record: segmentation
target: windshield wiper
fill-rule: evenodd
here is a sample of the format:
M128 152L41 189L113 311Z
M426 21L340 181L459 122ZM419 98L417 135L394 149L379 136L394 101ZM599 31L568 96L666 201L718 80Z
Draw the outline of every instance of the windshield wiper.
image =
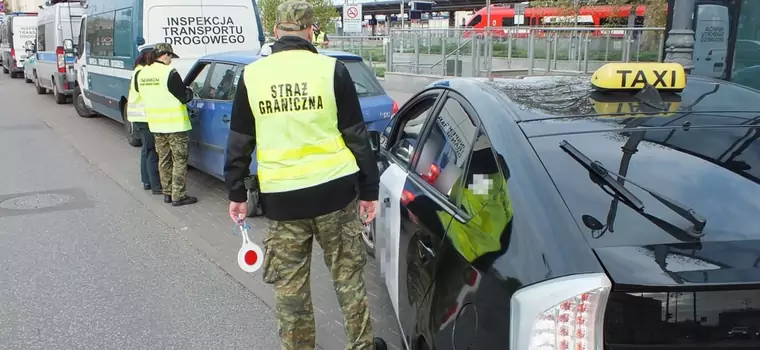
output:
M692 209L680 203L661 194L640 185L619 174L610 171L603 166L601 162L592 160L565 140L560 142L560 147L568 153L575 160L586 168L592 174L592 181L608 186L630 206L637 211L644 214L644 204L638 197L611 176L614 175L628 182L646 192L680 216L691 222L693 226L685 232L691 236L697 238L704 236L704 229L707 220L697 213Z

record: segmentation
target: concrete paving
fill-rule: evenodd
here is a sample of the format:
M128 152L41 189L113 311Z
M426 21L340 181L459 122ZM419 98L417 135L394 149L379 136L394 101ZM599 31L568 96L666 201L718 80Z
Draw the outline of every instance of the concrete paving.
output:
M200 197L196 205L173 208L141 188L138 163L139 149L127 146L121 124L104 117L88 119L79 117L71 105L56 105L51 95L36 95L32 85L0 74L0 165L0 312L0 349L124 348L147 349L181 348L188 349L274 349L279 348L272 308L274 304L272 288L261 281L260 273L246 274L235 263L241 239L231 234L232 225L227 214L227 201L223 182L191 169L189 173L188 194ZM345 348L345 339L339 307L319 249L313 256L312 289L317 320L319 349L337 350ZM384 287L378 286L375 265L371 261L365 270L375 333L388 341L391 349L400 349L397 322ZM261 242L265 236L266 219L252 219L254 241Z

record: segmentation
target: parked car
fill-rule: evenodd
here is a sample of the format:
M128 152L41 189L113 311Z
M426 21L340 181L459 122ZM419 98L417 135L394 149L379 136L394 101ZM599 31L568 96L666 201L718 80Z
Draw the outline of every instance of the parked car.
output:
M30 84L35 82L35 73L37 60L35 54L29 54L28 57L29 57L23 64L23 74L25 82Z
M189 163L193 167L221 180L224 176L225 151L228 137L231 109L237 83L245 66L267 55L266 51L256 52L231 52L208 55L200 58L190 70L185 79L185 84L191 87L195 94L195 99L188 104L192 126L189 149L190 154ZM338 51L319 51L322 54L334 57L344 63L353 78L363 112L363 116L369 130L380 131L385 129L391 117L398 108L398 104L391 99L377 80L374 74L364 63L360 56ZM263 212L258 205L258 192L249 191L249 210L251 215L259 215ZM254 160L251 166L251 174L256 174L257 166L254 155ZM248 180L249 185L255 182L254 177Z
M760 146L756 128L760 105L760 92L721 80L685 74L681 65L668 63L609 63L590 76L539 76L515 78L456 78L437 81L405 102L384 133L369 132L381 169L374 246L380 281L386 287L397 318L405 349L653 349L758 348L757 343L737 346L724 340L752 336L760 298L758 197L760 193Z

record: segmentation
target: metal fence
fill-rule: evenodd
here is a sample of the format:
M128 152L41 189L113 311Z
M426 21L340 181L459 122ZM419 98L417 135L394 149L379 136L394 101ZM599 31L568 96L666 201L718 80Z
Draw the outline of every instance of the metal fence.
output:
M664 45L664 28L641 28L524 27L520 28L512 27L494 28L488 30L467 28L429 29L393 29L390 36L330 37L331 49L351 52L360 55L382 76L386 72L397 72L446 76L501 76L535 74L588 74L608 62L661 62Z

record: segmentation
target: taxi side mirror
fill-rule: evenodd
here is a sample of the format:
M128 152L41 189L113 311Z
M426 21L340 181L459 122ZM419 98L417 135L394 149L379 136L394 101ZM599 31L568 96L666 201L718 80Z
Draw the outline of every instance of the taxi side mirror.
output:
M380 148L380 133L377 131L368 131L368 133L371 149L376 156L379 152Z

